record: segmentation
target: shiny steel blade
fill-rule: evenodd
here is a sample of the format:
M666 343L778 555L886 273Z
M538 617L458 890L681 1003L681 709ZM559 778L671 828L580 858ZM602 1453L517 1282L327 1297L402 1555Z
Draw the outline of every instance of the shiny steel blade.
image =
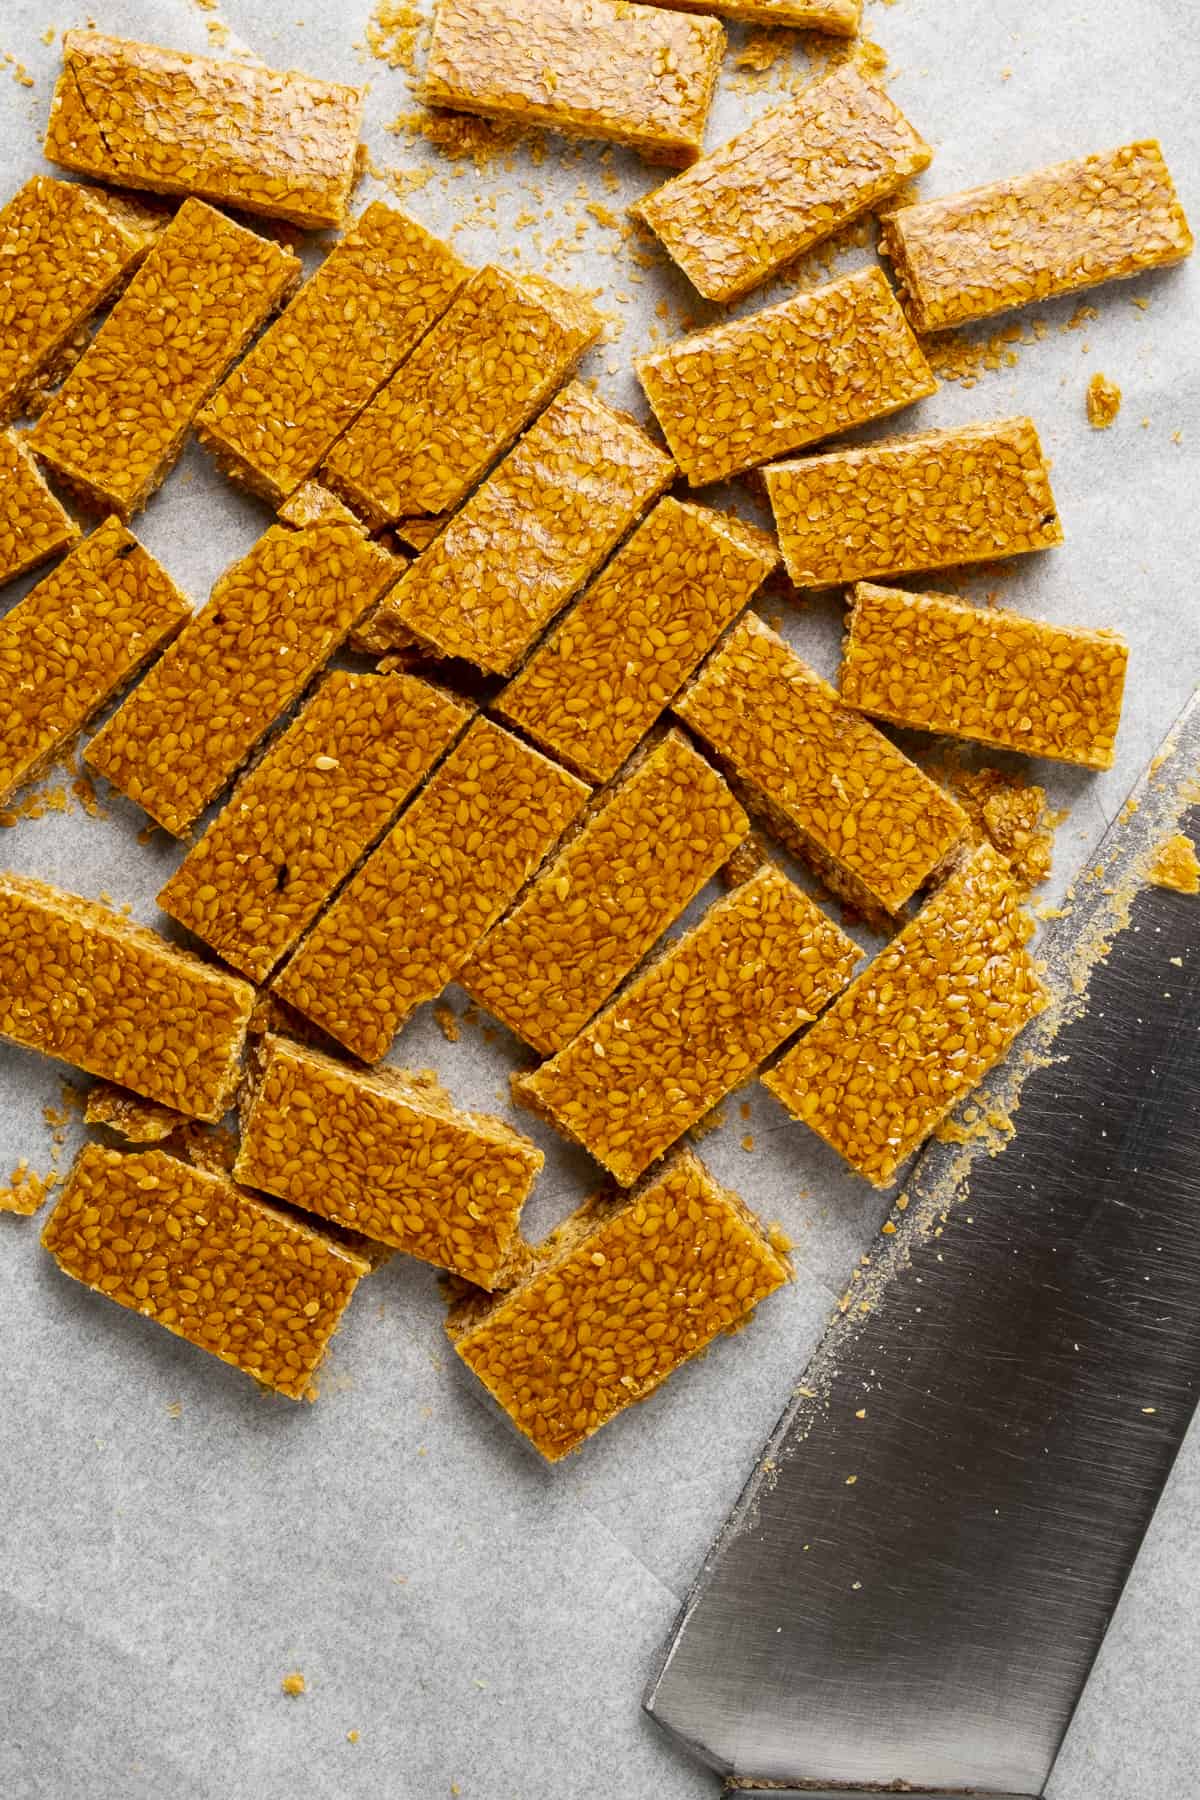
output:
M1045 951L1061 1005L1037 1024L984 1094L989 1106L1019 1101L1014 1134L998 1153L934 1143L908 1183L909 1207L820 1349L689 1598L646 1696L647 1710L696 1754L750 1792L798 1787L814 1800L883 1791L1015 1800L1040 1794L1200 1393L1200 900L1143 883L1149 855L1171 829L1200 838L1200 703L1192 703L1114 828Z

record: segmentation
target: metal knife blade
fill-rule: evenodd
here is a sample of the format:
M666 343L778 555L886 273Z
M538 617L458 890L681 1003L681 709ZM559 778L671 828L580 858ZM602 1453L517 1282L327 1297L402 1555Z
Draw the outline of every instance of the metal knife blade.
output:
M818 1800L882 1792L1020 1800L1040 1794L1200 1393L1200 901L1144 882L1149 855L1171 829L1200 834L1200 695L1178 723L1104 843L1068 914L1043 949L1060 1003L1018 1044L1016 1063L986 1084L984 1110L1019 1095L1014 1134L1001 1149L931 1144L908 1184L908 1210L817 1354L684 1607L644 1701L653 1718L744 1792L795 1788Z

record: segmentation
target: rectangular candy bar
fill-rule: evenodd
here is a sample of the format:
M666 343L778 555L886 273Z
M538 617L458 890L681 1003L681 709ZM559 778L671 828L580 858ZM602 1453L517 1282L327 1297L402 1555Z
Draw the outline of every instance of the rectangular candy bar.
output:
M488 720L478 720L469 730L306 938L274 983L275 993L366 1062L377 1062L416 1006L435 998L457 973L587 801L586 786Z
M697 1157L682 1151L632 1194L607 1191L594 1197L562 1223L536 1251L532 1268L510 1292L497 1296L471 1295L452 1307L446 1328L457 1352L534 1447L551 1463L568 1454L627 1406L646 1398L678 1367L751 1314L758 1303L792 1277L790 1264L737 1194L717 1184Z
M708 650L778 563L774 539L730 516L668 497L661 501L497 698L494 710L586 779L602 783L616 773Z
M405 673L383 676L336 671L329 675L298 717L240 782L229 802L159 895L158 904L234 967L259 984L266 979L467 723L470 710L448 695Z
M764 473L788 574L798 587L817 587L988 560L1046 548L1062 542L1063 533L1036 429L1029 418L1016 417L892 439L778 464Z
M910 1153L1005 1054L1014 1039L1048 1002L1026 944L1033 926L1023 913L1006 862L989 846L981 846L961 866L799 1042L761 1080L794 1117L809 1125L868 1181L886 1188Z
M637 360L636 371L676 461L693 487L714 482L865 422L894 412L934 392L937 384L885 276L874 266L745 317L697 332Z
M117 185L170 194L188 194L310 228L341 227L358 168L363 95L360 89L267 68L256 62L206 58L88 31L67 31L63 37L64 68L54 92L43 150L48 160Z
M699 152L725 45L725 31L716 20L675 17L655 6L623 0L438 0L423 92L426 104L547 127L574 136L611 140L639 151L650 160L685 167Z
M1060 626L934 594L918 594L864 584L855 587L841 672L841 694L844 704L899 725L972 739L992 746L1102 769L1112 767L1128 658L1127 645L1115 632Z
M968 828L966 815L952 798L867 721L842 704L834 690L802 662L789 646L754 615L746 614L676 702L675 712L708 744L735 779L739 792L788 847L809 862L829 887L874 919L898 914L917 889L935 876Z
M513 1078L513 1093L590 1152L624 1186L632 1185L647 1167L803 1025L810 1023L848 982L860 954L856 946L777 868L769 865L710 908L693 931L671 943L574 1040L534 1072Z
M0 1037L131 1089L195 1118L220 1119L232 1098L254 996L250 985L177 949L152 932L97 904L33 880L0 871Z
M66 1187L43 1232L42 1242L64 1273L293 1399L315 1398L313 1379L359 1279L370 1272L368 1264L307 1223L281 1212L214 1173L192 1167L157 1149L130 1154L88 1143L79 1154Z
M191 617L189 604L166 572L117 519L110 518L0 620L0 804L46 769L95 715L126 686Z
M858 33L862 9L862 0L649 0L653 4L677 10L716 14L737 22L760 26L787 27L818 31L838 36L853 37Z
M183 835L234 776L277 717L292 704L356 622L396 576L395 560L351 527L333 523L297 530L274 526L216 582L209 601L159 663L87 746L87 762L175 835Z
M439 1085L417 1081L389 1067L373 1073L352 1068L285 1038L269 1037L262 1044L253 1091L244 1106L241 1149L235 1169L237 1179L489 1289L509 1284L529 1254L518 1232L520 1212L545 1159L535 1145L496 1117L457 1110Z
M54 496L25 447L23 440L11 432L0 431L0 586L31 571L79 540L79 529Z
M576 1035L737 847L748 831L748 820L724 782L678 732L671 732L639 758L531 883L512 912L494 928L459 974L459 981L477 1001L544 1055L554 1053Z
M197 434L226 474L276 506L310 475L333 444L451 302L468 271L450 249L400 210L376 202L367 208L285 310L222 385L197 417Z
M881 87L849 62L803 89L796 97L766 113L724 145L634 205L631 210L652 229L697 290L709 300L728 302L746 293L784 265L882 201L930 163L932 152Z
M197 200L188 200L165 228L91 344L29 434L32 448L86 505L128 519L154 492L178 457L193 418L229 366L294 285L301 268L298 259Z
M453 510L567 378L602 329L602 321L585 299L537 275L516 276L489 265L474 275L423 341L331 451L323 475L374 527Z
M675 475L674 465L630 418L612 409L579 383L573 383L557 397L506 458L405 575L376 618L377 634L393 621L434 647L443 656L460 656L493 673L506 673Z
M37 410L46 390L63 377L86 342L86 329L93 314L110 301L149 248L162 221L124 201L79 184L34 175L0 211L0 425L21 412Z
M916 330L926 333L943 331L1029 303L1176 263L1191 254L1193 239L1157 142L1149 139L955 195L896 209L882 221L881 250L890 260Z

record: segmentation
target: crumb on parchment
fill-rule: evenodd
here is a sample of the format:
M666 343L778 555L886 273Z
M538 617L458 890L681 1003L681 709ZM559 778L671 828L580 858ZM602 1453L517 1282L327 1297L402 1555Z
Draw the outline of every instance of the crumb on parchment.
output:
M449 1044L458 1043L460 1036L459 1020L449 1004L440 1003L433 1006L433 1017L442 1035Z
M10 1173L6 1183L0 1187L0 1211L26 1217L33 1216L42 1206L60 1179L58 1173L53 1170L44 1175L30 1169L28 1163L23 1160Z
M1120 410L1122 395L1120 387L1101 372L1097 372L1092 376L1087 389L1086 405L1088 421L1094 429L1106 429L1114 423Z

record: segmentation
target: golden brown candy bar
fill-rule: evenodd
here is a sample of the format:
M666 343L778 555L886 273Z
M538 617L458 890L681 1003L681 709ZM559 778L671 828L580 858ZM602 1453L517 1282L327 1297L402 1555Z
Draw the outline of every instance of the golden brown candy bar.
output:
M25 447L23 439L10 432L0 431L0 586L32 570L78 541L79 529L55 498Z
M586 1149L626 1187L729 1092L750 1078L758 1066L801 1026L810 1022L848 982L860 951L778 868L769 866L712 906L692 932L671 943L574 1040L533 1073L514 1077L514 1093Z
M110 300L147 251L162 221L123 201L82 185L35 175L0 210L0 425L19 412L35 410L46 389L63 377L83 346L90 317Z
M881 251L890 258L916 330L936 333L1026 304L1178 262L1192 253L1193 239L1157 142L1149 139L955 195L896 209L882 222Z
M365 527L349 507L335 494L315 480L308 480L300 485L278 509L277 517L280 522L301 528L320 523L334 522L357 528L365 536Z
M328 455L323 475L374 526L415 520L453 510L565 380L602 329L602 321L584 298L536 275L517 276L489 265L470 278L444 315Z
M461 983L477 1001L544 1055L554 1053L576 1035L736 848L748 829L747 818L724 782L678 732L671 732L638 759L528 887L515 909L494 928L458 976Z
M693 487L716 481L870 420L890 414L935 391L937 384L883 273L872 267L740 319L694 333L638 360L636 371L676 461Z
M234 1171L239 1180L489 1289L508 1284L528 1256L518 1231L520 1212L545 1159L535 1145L496 1117L457 1110L438 1085L418 1084L390 1067L376 1072L353 1069L285 1038L269 1037L262 1044L253 1091L244 1108L241 1151Z
M165 228L95 338L29 434L32 448L86 505L127 518L142 507L177 459L195 414L233 361L293 286L302 267L297 258L196 200L188 200Z
M674 476L674 465L630 418L612 409L579 383L573 383L556 398L505 459L401 580L376 617L376 633L385 643L390 625L400 625L445 656L458 656L495 673L507 673L567 600L576 592Z
M279 996L368 1063L380 1060L411 1012L449 983L587 801L586 786L488 720L478 720L469 730L306 938L273 985Z
M737 22L761 26L788 27L825 32L835 36L852 37L858 33L862 9L862 0L649 0L653 4L677 10L716 14Z
M155 934L97 904L25 877L0 872L0 1038L52 1057L197 1118L219 1120L231 1101L254 996L249 984L180 951Z
M791 1278L791 1266L738 1195L718 1185L696 1156L682 1151L633 1193L605 1191L570 1216L536 1251L534 1265L513 1290L496 1297L480 1294L464 1298L449 1313L446 1328L456 1350L520 1430L548 1461L558 1461L626 1407L649 1396L674 1370L749 1315L760 1301Z
M368 1264L307 1223L283 1213L216 1174L192 1167L157 1149L131 1155L90 1143L80 1153L62 1196L43 1230L42 1242L64 1273L293 1399L314 1398L313 1379L359 1279L370 1272Z
M159 905L233 966L259 984L265 980L466 724L470 711L448 695L406 674L379 676L336 671L328 676L292 726L273 741L262 760L241 780L230 801L158 896Z
M834 690L802 662L789 646L754 615L746 614L676 702L675 710L730 771L751 807L787 846L809 861L828 886L871 916L897 914L921 885L934 876L967 829L967 816L954 800L869 723L842 704Z
M363 95L358 89L242 61L207 58L88 31L67 31L63 37L64 68L54 92L44 146L47 159L113 184L171 194L193 194L213 202L290 221L305 228L340 227L357 174Z
M841 695L845 704L894 724L972 739L993 746L1101 769L1112 767L1128 658L1127 644L1112 631L1060 626L934 594L916 594L863 583L855 588L841 672Z
M370 205L198 415L196 432L225 473L276 506L295 490L451 302L468 271L450 249L400 210L378 203Z
M586 779L603 782L615 774L720 634L747 602L779 561L774 539L730 516L668 497L661 501L497 698L494 709Z
M170 650L87 746L86 761L172 833L182 835L232 778L277 717L292 704L362 614L395 578L395 560L351 527L333 523L296 530L274 526L216 582L210 598Z
M611 140L642 152L648 159L684 167L698 155L725 45L725 30L716 20L675 17L654 6L623 0L437 0L423 95L429 105L546 127L575 136Z
M761 1080L792 1114L817 1132L864 1177L880 1188L889 1185L903 1161L1003 1056L1016 1036L1048 1002L1026 944L1033 926L1022 912L1007 863L989 846L982 846L961 866L799 1042Z
M1016 417L892 439L779 464L764 473L787 570L796 585L816 587L993 559L1046 548L1062 542L1063 532L1037 432L1030 418Z
M80 544L19 603L0 618L0 803L43 771L98 711L121 691L190 618L190 606L166 572L119 521L111 518Z
M788 262L897 191L906 180L926 167L933 153L881 87L849 63L807 86L795 98L763 115L724 145L634 205L631 210L649 225L698 291L710 300L726 302L743 295Z

